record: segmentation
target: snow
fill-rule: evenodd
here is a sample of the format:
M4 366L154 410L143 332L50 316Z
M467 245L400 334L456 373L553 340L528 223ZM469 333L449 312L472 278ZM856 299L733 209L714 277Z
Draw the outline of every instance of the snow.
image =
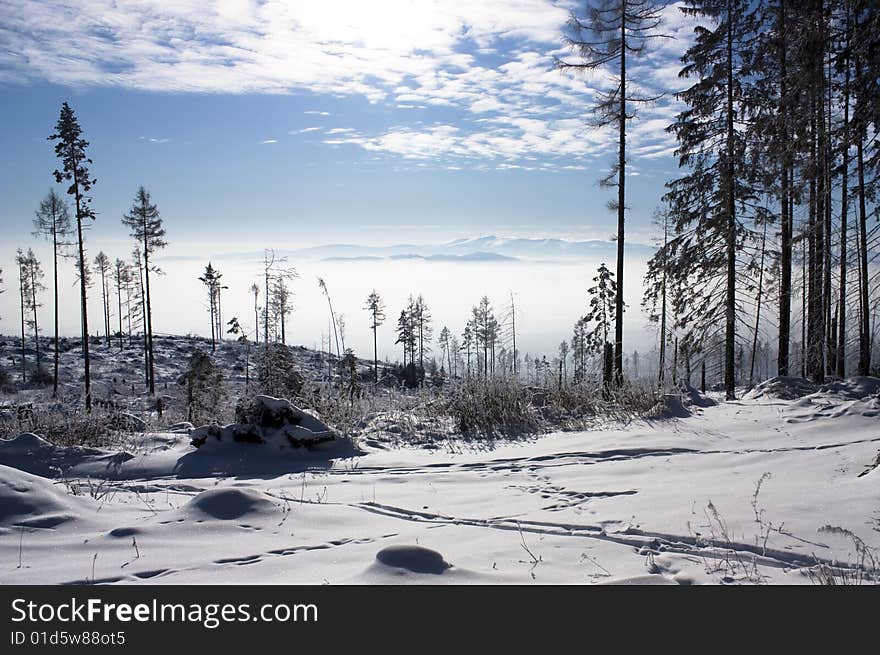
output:
M170 432L137 433L123 450L55 446L29 433L0 445L0 579L4 584L112 583L551 584L567 583L642 584L811 583L809 572L818 562L852 564L858 559L852 538L824 526L843 527L873 549L880 548L880 472L874 466L880 445L876 378L857 378L812 389L801 381L770 380L734 402L688 390L667 397L668 417L608 424L589 431L556 433L528 439L488 442L452 440L433 448L361 444L361 451L279 449L233 441L228 448L196 449L186 434Z

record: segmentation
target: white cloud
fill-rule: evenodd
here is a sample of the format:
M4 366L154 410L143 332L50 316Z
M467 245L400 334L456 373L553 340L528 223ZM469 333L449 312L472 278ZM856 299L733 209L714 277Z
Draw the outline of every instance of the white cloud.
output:
M261 141L260 144L274 144L278 142L277 139L268 139Z
M583 159L605 154L612 145L612 132L585 129L593 93L609 82L606 73L587 78L563 75L553 68L554 57L570 56L561 46L561 31L573 3L556 0L391 0L369 3L358 0L233 0L129 0L17 0L0 0L0 44L0 81L44 80L63 85L101 85L163 92L268 93L306 92L336 96L356 96L402 109L447 108L458 112L459 119L443 118L454 125L410 124L365 135L342 127L327 131L331 145L354 144L370 151L419 160L465 158L512 161L532 156ZM678 59L694 26L673 4L666 8L667 32L679 38L658 40L651 55L632 63L633 82L650 94L658 88L680 88ZM678 109L669 97L643 114L631 129L634 156L659 157L670 153L672 138L662 130ZM304 115L327 117L330 111L307 110ZM290 134L317 131L323 128L307 127Z

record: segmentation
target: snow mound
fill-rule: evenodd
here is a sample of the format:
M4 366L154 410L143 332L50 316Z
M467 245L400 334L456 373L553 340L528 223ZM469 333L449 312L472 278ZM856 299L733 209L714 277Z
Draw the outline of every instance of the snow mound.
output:
M685 406L680 395L676 394L664 394L658 402L646 415L646 418L660 419L673 418L689 418L692 414Z
M773 398L785 400L795 400L816 392L819 386L803 378L792 376L776 376L758 384L744 395L745 399Z
M22 433L13 439L4 441L0 441L0 451L9 455L34 455L44 451L51 450L55 448L53 444L33 433Z
M439 575L444 573L452 567L439 552L420 546L409 546L400 545L387 547L377 552L376 561L386 567L416 573Z
M862 376L832 382L821 386L819 390L796 401L792 406L795 411L786 420L790 423L801 423L823 418L839 418L845 416L858 416L869 418L880 416L880 378Z
M685 400L687 405L703 408L716 406L717 402L713 399L706 396L687 382L682 382L680 386L680 391Z
M236 407L236 417L238 422L224 426L212 425L195 428L190 434L194 446L201 449L212 448L220 444L242 443L271 445L281 449L311 448L338 440L338 434L316 416L298 408L287 400L259 395Z
M858 376L843 380L835 381L824 385L820 388L819 392L826 395L832 395L851 400L864 400L871 396L880 396L880 378L865 376Z
M5 526L11 525L49 528L73 519L77 513L73 499L49 480L11 467L0 465L0 525Z
M276 509L275 505L266 497L262 494L251 490L235 488L221 488L201 492L186 504L185 512L191 516L221 520L231 520L240 519L246 516L265 514Z

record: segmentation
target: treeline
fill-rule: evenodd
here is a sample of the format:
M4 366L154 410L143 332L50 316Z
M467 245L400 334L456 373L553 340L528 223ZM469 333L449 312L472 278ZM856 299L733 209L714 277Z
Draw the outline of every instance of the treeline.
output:
M880 25L876 3L853 0L766 1L758 3L731 0L727 2L687 2L684 11L702 20L693 46L684 54L681 75L694 83L677 96L687 105L670 128L677 138L682 175L668 183L660 218L665 240L650 264L646 300L664 321L680 335L681 347L691 354L703 353L715 342L723 348L724 382L728 397L733 397L739 351L744 347L751 351L752 370L762 327L768 313L777 317L777 374L801 374L821 383L828 376L844 377L853 370L864 376L871 372L871 310L877 289L877 275L871 273L877 242L877 226L869 227L869 219L876 214L876 186L880 155L876 134L880 104ZM797 343L800 362L792 366L792 343ZM798 308L801 335L791 328Z
M685 0L679 8L697 22L692 45L682 54L679 76L690 85L674 96L685 105L668 129L676 138L680 174L667 185L658 221L662 239L648 269L643 305L659 328L659 383L665 382L670 348L705 367L707 359L719 360L727 398L733 398L747 361L749 384L754 379L758 348L774 316L778 375L801 374L821 383L829 375L843 377L853 370L865 376L871 372L872 314L877 294L876 254L878 239L876 193L880 154L877 136L880 114L880 9L872 0ZM618 243L612 363L615 373L621 372L626 159L626 128L639 104L657 99L638 94L652 80L639 78L645 68L626 67L629 59L648 51L663 38L662 3L643 0L597 0L582 15L572 14L565 37L578 60L558 63L563 70L612 72L614 85L597 94L593 110L597 125L618 131L618 156L603 184L617 188L617 198L609 205L618 215ZM797 369L791 359L794 345L799 356Z

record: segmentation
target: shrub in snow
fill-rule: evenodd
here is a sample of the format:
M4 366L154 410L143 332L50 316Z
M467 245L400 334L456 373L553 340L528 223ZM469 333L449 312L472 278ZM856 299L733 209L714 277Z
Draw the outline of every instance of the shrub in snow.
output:
M14 390L11 377L7 371L4 368L0 367L0 392L12 393Z
M285 344L271 343L260 347L256 355L257 387L260 393L275 397L293 398L299 395L305 381L302 375L298 372L292 352Z
M483 379L471 378L456 386L443 401L443 408L456 422L460 431L465 434L481 434L493 437L496 433L511 434L531 433L538 430L542 422L540 414L531 402L531 395L527 389L513 380L505 378L493 378Z
M208 354L202 351L197 351L191 357L188 369L183 377L186 386L187 400L187 420L196 423L206 423L212 421L216 416L225 393L223 375Z
M41 365L35 366L30 370L28 378L30 383L34 386L47 386L53 383L53 376L44 366Z
M311 448L337 439L337 433L317 417L298 408L287 400L263 395L242 399L236 407L236 423L224 426L210 425L197 428L191 432L192 444L197 447L222 443L248 443L272 445L281 448Z

